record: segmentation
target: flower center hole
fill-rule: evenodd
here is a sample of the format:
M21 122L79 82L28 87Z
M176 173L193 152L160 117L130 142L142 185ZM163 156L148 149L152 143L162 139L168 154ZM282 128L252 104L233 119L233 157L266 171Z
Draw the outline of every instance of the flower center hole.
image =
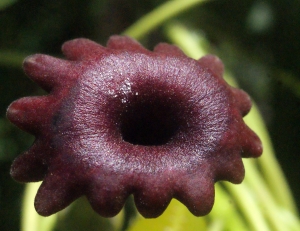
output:
M145 101L141 100L137 102L129 102L121 117L121 132L123 140L130 143L135 145L154 146L163 145L169 142L172 138L177 133L180 128L182 119L179 115L179 109L177 104L172 100L173 102L162 100L156 99L151 99L150 102Z

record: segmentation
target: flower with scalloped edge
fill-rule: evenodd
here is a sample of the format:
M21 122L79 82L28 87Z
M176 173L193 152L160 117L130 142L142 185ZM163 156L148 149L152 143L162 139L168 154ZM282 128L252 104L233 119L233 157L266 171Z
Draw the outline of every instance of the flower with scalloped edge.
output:
M34 135L36 139L31 148L14 160L11 169L11 174L14 179L21 182L43 181L35 197L35 207L38 213L45 216L58 212L80 196L85 195L96 212L105 217L114 216L121 210L127 197L133 194L137 209L145 217L156 217L162 214L173 197L179 200L196 216L208 214L214 204L214 182L224 180L239 184L245 176L241 157L259 157L262 152L261 142L254 132L247 127L242 118L251 108L250 97L243 91L229 86L222 77L223 71L223 64L216 56L208 55L196 60L189 58L176 46L163 43L157 45L153 52L146 49L133 39L123 36L111 36L106 48L87 39L77 39L65 42L61 49L68 60L60 59L45 55L37 54L26 58L23 65L26 74L48 92L48 95L22 98L12 103L7 110L7 118L18 127Z

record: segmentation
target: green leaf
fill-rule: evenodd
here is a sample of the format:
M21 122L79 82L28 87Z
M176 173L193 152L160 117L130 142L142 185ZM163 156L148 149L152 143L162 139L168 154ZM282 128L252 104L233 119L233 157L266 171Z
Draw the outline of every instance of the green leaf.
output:
M127 231L154 231L152 230L159 231L189 231L206 230L206 221L202 218L196 217L190 213L186 207L177 200L173 199L165 212L159 217L155 219L146 219L139 216L136 220Z

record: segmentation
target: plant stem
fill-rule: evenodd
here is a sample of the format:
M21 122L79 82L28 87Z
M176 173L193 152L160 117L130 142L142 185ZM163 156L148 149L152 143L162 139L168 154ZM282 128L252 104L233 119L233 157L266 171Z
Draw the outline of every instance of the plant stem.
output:
M168 1L163 4L144 16L122 33L125 35L127 35L132 37L136 39L139 39L149 32L153 29L169 19L190 8L200 3L206 2L208 0L171 0L173 1Z
M22 207L23 207L22 211L21 224L21 231L39 231L41 230L45 231L49 231L53 230L53 228L56 222L57 218L57 214L53 215L49 217L42 217L37 214L33 206L33 201L36 193L40 185L40 183L31 183L26 185Z
M205 40L203 36L199 36L195 31L194 33L188 32L186 27L179 23L169 23L164 29L169 37L172 37L172 42L179 45L183 51L185 53L190 57L196 59L198 59L203 56L207 54L206 50L207 51L209 47L209 45L206 39Z
M223 231L224 229L224 224L223 224L224 222L220 219L218 220L216 219L212 221L207 229L207 231Z
M261 209L272 226L274 231L278 231L285 230L290 226L285 219L284 212L285 214L285 208L282 208L279 203L275 203L277 202L274 197L274 194L270 193L273 192L268 188L255 165L255 160L245 160L244 163L247 173L244 182L248 184L254 192L256 200L258 204L262 209Z
M291 192L282 170L277 161L275 157L273 147L265 125L262 118L257 109L256 105L254 105L250 113L251 116L246 116L244 120L259 136L263 142L264 147L264 151L262 156L258 159L258 163L260 166L264 177L271 190L273 195L281 206L289 210L296 215L297 215L296 203L295 203Z
M251 193L251 189L245 184L235 185L230 184L232 183L224 183L225 186L229 191L240 208L245 218L249 223L249 224L252 228L252 230L263 231L271 231L264 217L260 208L257 203L257 202Z
M19 52L6 50L0 50L0 65L10 67L16 68L20 68L22 67L22 63L24 59L27 55Z
M213 208L209 215L206 217L208 220L207 224L211 225L211 223L216 223L220 225L216 226L222 225L222 230L234 231L238 230L239 231L250 231L249 227L247 225L241 215L236 208L236 204L232 202L233 200L232 196L226 192L220 183L216 183L215 186L216 194L215 199L215 203Z

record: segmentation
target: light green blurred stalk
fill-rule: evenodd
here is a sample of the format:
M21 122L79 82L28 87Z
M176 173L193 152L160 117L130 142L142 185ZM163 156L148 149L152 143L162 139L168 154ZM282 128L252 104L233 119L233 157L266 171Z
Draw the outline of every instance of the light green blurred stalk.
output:
M0 50L0 66L4 66L16 68L20 68L24 59L27 55L27 54L20 53L16 51L4 50Z
M125 31L124 30L123 34L128 35L136 39L140 39L153 29L160 25L164 22L178 14L195 6L198 4L205 2L209 0L169 0L171 1L167 1L143 17L131 26Z
M54 227L57 220L57 214L55 214L51 216L46 218L39 215L37 213L34 208L33 203L35 195L41 183L31 183L26 186L24 194L22 209L21 224L21 231L49 231L53 230L53 226Z
M48 217L44 217L39 215L35 210L34 205L34 199L38 189L42 183L38 183L30 183L26 185L24 195L22 208L21 225L21 231L44 231L63 230L62 227L70 227L70 219L71 223L78 227L76 230L82 230L83 227L93 231L97 230L106 231L121 230L123 223L124 214L122 210L117 216L107 219L103 218L93 211L91 207L86 198L83 197L78 199L69 206L63 210Z

